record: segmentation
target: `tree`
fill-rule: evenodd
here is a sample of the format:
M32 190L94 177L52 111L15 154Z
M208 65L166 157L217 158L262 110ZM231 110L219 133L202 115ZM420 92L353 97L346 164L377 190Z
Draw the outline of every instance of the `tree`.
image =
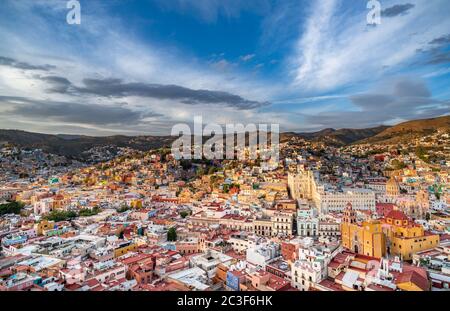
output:
M187 217L189 214L187 211L183 211L179 213L181 214L180 215L183 219Z
M57 222L64 221L76 218L78 215L76 212L72 211L63 211L55 210L44 216L44 219Z
M403 162L397 159L395 159L391 162L391 166L396 170L400 170L406 168L406 164Z
M223 187L223 192L225 193L229 193L230 185L228 184L224 184Z
M214 174L217 170L217 168L213 166L211 166L208 170L208 175L210 175Z
M92 210L90 209L80 209L78 215L83 217L96 215L101 212L101 209L97 206L95 206Z
M437 200L439 201L441 199L441 195L438 190L437 191L436 189L434 194Z
M0 215L11 214L15 214L19 215L21 211L25 205L21 202L20 202L15 201L4 204L1 204L0 207Z
M201 176L205 175L205 171L203 167L199 167L196 172L197 177L203 177Z
M182 165L183 170L190 170L188 169L192 168L192 162L188 160L181 160L180 163L181 167Z
M170 241L175 241L177 240L177 236L176 229L173 227L169 229L167 235L167 240Z

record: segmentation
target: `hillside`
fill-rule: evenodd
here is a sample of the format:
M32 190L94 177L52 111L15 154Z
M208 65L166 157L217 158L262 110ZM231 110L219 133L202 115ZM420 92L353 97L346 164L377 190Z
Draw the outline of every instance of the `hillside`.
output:
M139 150L145 151L170 145L175 138L168 136L135 136L137 137L125 136L93 137L80 135L65 135L61 134L55 135L34 133L17 130L0 130L0 143L9 143L22 148L39 148L46 152L74 158L79 158L83 152L95 147L107 146L108 145L118 147L130 147ZM282 142L293 136L301 137L307 140L322 142L336 146L343 146L358 140L372 136L384 130L387 127L355 130L349 129L333 130L335 129L328 129L312 133L283 133L279 136ZM204 141L208 140L205 136Z
M95 137L71 135L53 135L27 132L16 130L0 130L0 143L8 143L23 148L39 148L46 152L75 158L79 158L82 152L86 151L94 147L108 146L109 145L117 147L130 147L144 151L166 146L171 144L173 138L160 136L138 136L134 137L124 136Z
M168 136L122 136L94 137L79 135L53 135L27 132L18 130L0 130L0 144L7 143L23 148L39 148L46 152L65 156L73 158L80 158L83 152L95 147L109 146L118 147L130 147L138 150L145 151L171 145L175 138ZM399 124L393 127L381 126L373 128L363 129L325 129L317 132L307 133L297 133L289 132L280 134L280 141L284 142L294 137L302 138L308 141L319 142L338 147L358 143L390 143L405 142L413 138L432 133L439 129L450 130L450 116L437 118L411 121Z
M405 122L386 129L380 133L372 137L367 138L357 142L358 143L380 143L384 144L403 143L415 138L422 136L431 134L439 130L445 130L450 131L450 116L446 116L442 117L429 119L417 120Z
M281 142L286 141L295 136L296 137L302 138L308 141L319 142L338 147L343 146L371 137L380 133L389 128L386 126L379 126L379 127L364 129L338 129L338 130L330 128L322 130L317 132L305 133L283 133L280 138Z
M325 143L337 146L342 146L347 145L360 140L376 135L389 128L390 127L384 126L379 126L379 127L364 129L342 129L336 130L330 129L326 129L316 133L310 134L299 134L311 140Z

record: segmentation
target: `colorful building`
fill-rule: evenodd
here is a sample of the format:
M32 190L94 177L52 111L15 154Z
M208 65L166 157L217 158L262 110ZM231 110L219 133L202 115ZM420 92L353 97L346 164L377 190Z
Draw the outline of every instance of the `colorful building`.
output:
M411 260L414 253L425 250L434 248L439 245L439 235L430 234L426 233L421 225L413 222L401 211L394 210L388 214L384 220L383 229L388 241L387 246L388 254L399 256L404 260Z
M344 247L356 253L377 258L382 258L386 253L386 243L385 236L382 230L382 222L377 220L369 220L361 223L357 223L356 218L356 214L351 205L350 202L345 209L343 221L341 225L342 243Z

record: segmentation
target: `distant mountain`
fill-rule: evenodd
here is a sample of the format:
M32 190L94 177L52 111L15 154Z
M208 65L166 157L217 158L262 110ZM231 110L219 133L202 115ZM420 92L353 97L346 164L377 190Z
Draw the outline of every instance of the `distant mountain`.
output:
M171 145L175 138L170 136L122 136L94 137L79 135L54 135L34 133L17 130L0 130L0 144L7 143L23 148L38 148L50 153L67 156L73 158L81 158L82 153L94 147L112 146L115 147L128 147L143 151L147 151L153 149ZM340 129L336 130L331 128L325 129L317 132L307 133L298 133L290 132L280 134L280 141L284 142L289 140L293 137L297 137L302 138L308 141L319 142L338 147L356 143L389 143L403 141L407 141L414 137L427 134L432 133L439 129L443 129L450 130L450 116L437 118L412 121L407 122L391 127L386 126L364 129Z
M78 135L55 135L34 133L17 130L0 130L0 142L7 143L23 148L36 148L44 150L46 152L74 158L80 158L82 152L86 151L94 147L99 147L111 145L117 147L130 147L139 150L145 151L170 145L174 139L169 136L138 136L134 137L124 136L94 137Z
M390 127L384 126L379 126L379 127L364 129L337 129L328 128L317 132L307 133L285 133L281 135L281 141L287 140L294 136L302 138L308 141L317 142L321 142L330 145L339 147L354 143L354 142L371 137L380 133L389 128Z
M431 134L439 130L443 130L450 131L450 115L442 117L429 119L417 120L405 122L386 129L383 131L372 137L369 137L358 142L359 143L380 143L384 144L401 143L406 142L418 137Z

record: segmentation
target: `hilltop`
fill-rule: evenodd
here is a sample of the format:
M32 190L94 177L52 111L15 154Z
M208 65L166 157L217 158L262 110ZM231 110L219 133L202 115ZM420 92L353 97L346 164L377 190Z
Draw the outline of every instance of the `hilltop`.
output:
M17 130L0 130L0 143L8 143L21 148L28 149L34 148L41 149L46 152L73 158L80 158L81 153L95 147L111 146L118 147L128 147L143 151L146 151L170 145L173 139L171 136L137 136L133 137L127 136L121 136L95 137L79 135L57 135L34 133Z
M402 123L386 129L378 134L359 141L356 143L385 144L405 143L415 138L432 134L439 130L444 131L450 131L450 116L445 116L436 118L429 119L415 120Z

